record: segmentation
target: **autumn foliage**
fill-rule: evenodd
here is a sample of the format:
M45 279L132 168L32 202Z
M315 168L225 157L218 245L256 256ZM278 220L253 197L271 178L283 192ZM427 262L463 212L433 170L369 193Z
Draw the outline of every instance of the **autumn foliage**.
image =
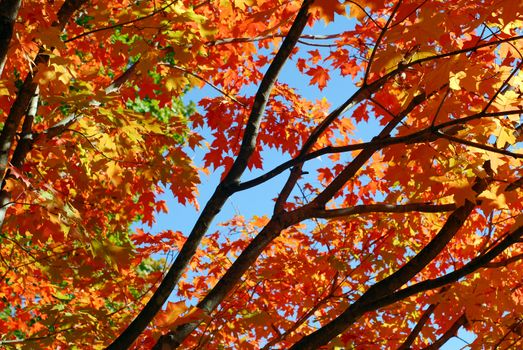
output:
M323 0L283 1L261 0L48 0L0 0L0 339L0 348L99 349L194 349L309 349L342 347L348 349L437 349L461 330L468 330L472 348L513 349L523 347L523 162L523 71L523 3L513 0ZM213 220L230 197L277 178L285 179L283 188L273 186L274 210L251 217L234 216L211 231ZM194 226L181 231L148 232L157 213L169 210L159 195L166 190L180 203L201 211ZM311 101L299 91L310 84L322 94L335 78L343 78L348 87L334 92L346 102L331 106L328 94ZM222 179L208 202L198 202L198 183L210 173ZM181 98L191 88L210 92L197 105L183 103ZM281 72L293 65L301 75L288 84L279 79ZM269 150L280 157L279 165L271 169L264 158ZM202 165L191 160L196 151L204 153ZM251 169L260 169L262 176L252 176ZM364 139L362 129L374 135Z

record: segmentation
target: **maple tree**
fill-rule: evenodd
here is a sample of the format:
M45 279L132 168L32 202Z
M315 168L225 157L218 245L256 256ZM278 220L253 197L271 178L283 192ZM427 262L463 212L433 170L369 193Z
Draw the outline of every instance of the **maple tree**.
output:
M523 106L523 4L513 0L275 1L263 0L203 1L68 0L62 1L0 0L0 173L1 177L0 206L0 346L8 348L265 348L317 349L321 346L370 349L438 348L463 328L476 335L471 348L517 348L523 341L523 249L521 117ZM168 206L158 195L168 189L181 204L197 206L200 173L212 171L222 178L191 230L151 233L146 230ZM278 177L285 177L284 187L274 189L274 210L248 219L238 215L207 232L228 198ZM340 106L331 106L326 98L311 101L300 94L300 84L310 84L322 91L339 75L357 88ZM190 88L205 87L218 93L198 101L200 112L180 99ZM281 153L281 164L270 170L264 163L264 152L271 149ZM279 74L293 64L302 76L291 84L280 81ZM370 121L380 125L370 141L362 141L360 134ZM206 151L202 164L194 164L191 158L196 148ZM327 35L307 34L324 25L337 31ZM262 169L263 175L249 179L248 169ZM173 262L161 257L174 253ZM322 156L321 166L312 161Z

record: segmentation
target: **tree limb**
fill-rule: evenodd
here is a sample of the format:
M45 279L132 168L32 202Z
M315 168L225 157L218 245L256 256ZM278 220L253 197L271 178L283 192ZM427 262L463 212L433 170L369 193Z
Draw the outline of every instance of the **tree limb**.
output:
M325 344L342 332L355 322L366 312L378 308L377 301L378 300L392 294L416 275L424 268L441 252L462 226L475 207L475 203L467 200L464 204L455 210L448 218L443 226L432 240L420 251L404 265L395 272L372 286L356 301L346 309L343 313L327 324L311 334L303 338L290 349L316 349L320 346ZM488 180L478 179L472 189L478 194L488 187Z
M24 161L27 154L30 150L33 144L34 140L32 136L32 127L34 119L36 115L39 101L39 90L37 88L33 97L30 102L30 106L23 123L21 135L12 157L11 162L11 166L15 168L20 168ZM0 231L2 227L5 219L6 213L11 203L10 202L11 197L9 192L4 189L7 180L11 175L8 169L6 175L2 182L0 193Z
M381 308L419 293L438 288L453 283L483 267L488 268L487 264L512 245L519 242L523 234L523 226L513 230L499 243L484 254L473 259L462 267L443 276L433 279L422 281L400 290L373 302L368 303L364 308L368 309L364 312Z
M424 312L418 321L416 325L406 339L402 344L397 350L410 350L412 345L426 323L432 315L438 304L430 304L428 308Z
M229 293L234 288L241 277L251 266L269 243L273 241L281 232L284 229L290 226L295 222L285 220L281 217L271 220L240 255L212 289L197 305L198 308L203 310L208 313L215 309L219 304ZM162 344L168 344L167 349L176 349L183 341L200 323L198 321L178 326L175 331L162 336L153 350L163 350Z
M197 306L201 309L207 312L211 312L228 294L251 265L255 261L265 248L269 244L280 234L282 230L307 218L315 217L315 205L307 205L292 212L286 212L282 211L275 213L268 225L262 230L234 262L224 275L207 295ZM173 332L164 336L163 342L170 344L171 347L176 347L198 326L199 322L195 322L181 325ZM394 123L397 123L416 106L419 102L424 100L424 94L423 99L415 97L409 106L401 113L396 118ZM393 127L390 123L384 129L380 135L385 134L389 134ZM416 206L407 207L406 208L412 209ZM324 213L326 216L330 213Z
M423 350L435 350L439 349L451 338L457 335L457 333L459 329L460 328L468 323L465 313L463 313L452 325L444 334L433 343L432 344L428 346L423 348Z
M506 150L491 146L482 144L475 142L463 139L450 135L446 134L442 132L437 132L437 135L441 137L450 141L481 149L495 153L509 156L518 159L523 158L523 154L516 153L512 152Z
M416 212L435 213L456 210L456 204L442 204L420 203L412 203L400 205L386 204L380 203L382 204L376 204L358 205L347 208L327 210L321 209L315 209L311 211L312 215L316 218L321 218L325 219L330 218L337 218L366 213L374 213L378 212L383 213L395 213Z
M374 138L372 141L342 146L328 146L294 158L287 161L277 166L273 169L253 179L241 183L235 188L235 192L242 191L254 187L267 181L275 177L288 169L312 159L314 159L323 155L341 153L364 149L371 146L380 146L380 149L387 146L405 143L411 144L416 143L431 142L437 140L437 135L433 131L438 131L452 126L461 124L468 121L475 120L486 117L495 117L516 114L523 114L520 109L511 111L487 113L479 113L466 117L456 119L423 129L413 133L401 136L389 137L382 139ZM519 181L523 186L523 178ZM514 186L518 186L516 183Z
M35 66L31 73L27 75L22 86L19 91L6 119L0 135L0 181L4 181L9 160L9 154L18 128L23 117L27 111L30 103L37 89L37 85L33 82L33 78L36 73L38 64L45 63L49 60L49 56L40 51L35 58ZM65 26L75 11L79 9L86 0L66 0L57 13L57 21L52 24L62 30L66 27Z
M380 33L371 52L369 60L363 77L363 84L366 85L369 77L371 66L372 64L379 45L380 45L383 38L388 29L388 28L400 6L401 6L402 0L398 0L397 4L393 8L391 13Z
M347 109L363 100L372 94L373 90L375 91L385 83L391 77L408 68L426 61L449 57L462 53L475 50L479 47L469 48L432 56L410 62L401 66L375 81L369 85L361 89L354 95L326 118L313 132L305 144L302 150L303 154L307 153L318 138L338 116L345 112ZM244 135L244 141L250 140L251 142L243 143L240 151L240 155L236 160L231 170L227 175L225 180L218 188L208 204L221 204L218 206L214 206L216 212L219 211L224 201L223 198L227 198L229 194L235 191L239 177L238 172L240 176L248 161L248 157L252 152L256 144L251 141L255 140L257 132L257 125L256 120L259 124L259 119L251 120L252 112L247 127L246 133ZM279 234L278 229L267 231L265 235L256 237L252 243L255 242L250 252L247 250L242 253L246 253L245 260L248 261L254 256L254 261L264 248L262 245L267 244L272 240L271 235L275 237ZM309 206L301 211L297 211L280 215L278 215L281 211L275 210L276 215L272 218L279 221L286 220L286 222L293 222L291 216L296 217L310 209L313 206ZM177 345L183 339L173 334L163 336L157 345L158 348L165 344L169 348ZM249 266L243 266L239 263L236 265L234 264L227 272L229 277L236 275L241 277L242 271L246 271ZM289 186L284 187L284 190L290 189L292 190L294 178L298 178L302 173L298 166L296 171L290 176L295 176L287 182ZM509 39L483 44L482 46L487 46L500 45L498 43L518 40L518 36ZM209 218L209 213L205 213L205 209L200 218L205 218L204 221L207 225L215 214L211 214ZM209 298L209 303L218 305L218 298ZM228 290L217 290L218 295L227 295ZM468 211L468 207L462 210L458 209L454 214L462 214L463 211ZM277 207L282 208L285 201L280 199ZM286 194L283 190L279 198L286 199ZM185 325L185 327L194 329L197 325ZM258 109L261 107L255 103L252 110ZM184 333L180 328L175 332L180 333ZM223 282L224 285L230 286L230 283ZM266 103L266 99L262 106L262 110ZM215 202L212 201L215 199L220 199ZM244 154L248 155L247 157L243 157ZM454 226L455 222L449 225ZM198 226L200 221L198 221L196 226ZM362 164L366 163L365 159ZM239 262L238 258L235 262ZM186 334L190 334L189 330ZM475 206L472 203L472 208ZM182 258L187 260L187 257Z
M349 179L351 179L372 156L380 147L374 146L369 146L361 151L334 179L310 204L319 207L323 207L343 186ZM389 137L390 132L399 124L404 117L408 115L411 111L428 98L425 93L421 93L413 98L405 109L394 118L388 124L373 140L378 139L383 139Z
M154 11L149 14L130 20L117 23L103 27L98 28L84 32L78 35L68 39L63 42L67 43L95 33L103 31L120 27L124 27L131 24L141 21L154 16L157 14L162 12L177 2L179 0L173 0L160 8Z
M250 157L255 149L261 119L274 84L283 66L291 53L309 18L308 9L313 0L305 0L302 5L286 37L268 69L258 89L250 115L248 119L239 153L229 172L218 186L203 210L191 232L171 267L154 294L139 314L107 349L113 350L118 349L127 349L143 331L161 308L176 285L187 265L195 253L200 242L214 218L218 214L226 200L232 195L232 189L239 183L239 179L246 168ZM170 337L162 336L157 343L157 348L172 348Z
M6 63L9 45L13 34L13 29L18 13L21 4L21 0L0 0L0 9L3 9L0 13L0 78Z
M486 268L497 268L506 267L511 264L521 260L523 259L523 253L522 253L503 260L488 263L483 266Z

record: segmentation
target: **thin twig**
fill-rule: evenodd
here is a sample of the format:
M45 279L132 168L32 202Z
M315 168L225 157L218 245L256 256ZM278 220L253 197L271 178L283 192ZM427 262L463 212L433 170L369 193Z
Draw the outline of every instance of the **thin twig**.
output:
M162 12L175 3L180 0L173 0L171 2L157 10L156 10L149 14L130 20L121 22L111 25L98 28L84 32L78 35L68 39L64 40L64 43L68 43L86 36L99 32L129 25L143 20L152 17L161 12Z
M384 36L387 31L387 29L394 17L402 2L402 0L398 0L397 4L394 7L385 25L382 29L371 52L370 56L363 79L363 85L366 85L367 83L371 67L378 48Z
M231 100L236 103L245 108L249 107L245 104L239 101L233 96L224 91L215 85L211 82L197 74L177 65L165 63L161 63L161 65L167 66L171 68L176 69L194 77L202 81L208 85L212 88Z
M514 158L519 159L523 158L523 154L516 153L502 149L497 148L492 146L486 145L471 141L462 139L439 131L435 133L442 138L458 143L462 144L476 148L482 149L487 151L503 155L506 155Z

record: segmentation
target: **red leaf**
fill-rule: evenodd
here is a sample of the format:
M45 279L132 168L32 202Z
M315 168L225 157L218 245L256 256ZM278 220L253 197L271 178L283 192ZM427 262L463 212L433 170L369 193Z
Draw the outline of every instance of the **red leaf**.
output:
M326 86L327 82L330 78L328 71L328 70L320 66L315 67L311 68L305 73L313 78L311 79L310 84L311 85L317 85L320 90L321 90Z

